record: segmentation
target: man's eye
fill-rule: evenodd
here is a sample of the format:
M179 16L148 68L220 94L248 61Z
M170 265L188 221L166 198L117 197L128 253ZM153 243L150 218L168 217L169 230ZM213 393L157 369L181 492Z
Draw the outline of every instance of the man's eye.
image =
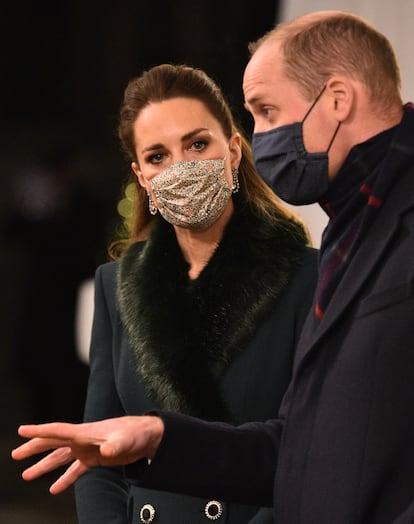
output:
M266 118L270 118L272 111L272 109L268 107L263 107L261 111L264 117Z

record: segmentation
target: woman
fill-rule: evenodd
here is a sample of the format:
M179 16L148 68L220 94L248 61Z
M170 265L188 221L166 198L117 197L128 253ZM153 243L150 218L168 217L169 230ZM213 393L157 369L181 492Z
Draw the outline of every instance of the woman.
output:
M101 266L96 273L95 312L90 355L90 376L85 413L85 421L143 413L155 408L178 411L211 420L221 420L237 424L274 417L290 378L292 358L301 327L311 303L316 276L316 252L308 247L308 238L303 226L279 201L254 171L249 145L237 129L221 91L209 77L199 70L184 66L162 65L151 69L128 84L120 114L119 135L123 147L131 162L135 182L128 184L119 208L125 219L125 236L111 246L111 255L117 260ZM120 468L94 468L75 484L79 523L198 523L214 520L228 523L267 522L268 513L258 508L141 489L130 485Z

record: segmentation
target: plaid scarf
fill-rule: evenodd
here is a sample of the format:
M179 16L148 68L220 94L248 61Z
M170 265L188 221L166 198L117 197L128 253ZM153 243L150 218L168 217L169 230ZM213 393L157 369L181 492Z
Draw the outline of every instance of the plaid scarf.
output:
M315 322L322 319L331 298L338 284L387 195L400 171L392 168L384 169L385 157L390 153L394 154L398 147L398 136L396 145L392 142L397 130L400 126L404 131L407 126L412 134L414 111L413 104L407 104L404 109L404 115L402 124L387 130L356 146L352 149L340 171L330 185L327 195L320 204L329 217L329 222L323 234L320 252L319 279L314 302L314 316ZM408 120L408 125L403 121Z

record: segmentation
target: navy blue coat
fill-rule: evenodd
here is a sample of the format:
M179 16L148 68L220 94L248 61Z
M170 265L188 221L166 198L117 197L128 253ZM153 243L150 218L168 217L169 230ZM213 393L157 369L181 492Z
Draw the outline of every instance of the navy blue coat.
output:
M233 430L165 413L166 431L160 448L150 468L142 472L138 463L129 473L137 482L212 496L263 504L274 501L274 513L277 524L412 524L414 520L414 144L414 113L407 115L405 133L400 129L385 161L384 169L396 171L399 176L335 291L325 315L315 332L305 326L296 357L294 376L283 403L279 418L266 424L253 424ZM172 479L168 474L177 454L184 454L189 463L181 464L181 477ZM191 468L198 456L197 473ZM213 450L208 442L215 442Z

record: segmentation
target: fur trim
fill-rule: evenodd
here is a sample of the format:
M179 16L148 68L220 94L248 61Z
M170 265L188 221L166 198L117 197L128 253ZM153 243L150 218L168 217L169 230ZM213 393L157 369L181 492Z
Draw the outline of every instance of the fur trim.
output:
M233 216L218 247L207 265L196 280L188 279L188 266L178 245L173 227L160 219L146 242L132 245L121 260L118 287L121 317L127 331L139 373L142 377L152 398L162 409L181 412L207 419L230 420L228 410L220 395L218 384L221 377L237 353L243 350L252 339L261 320L266 317L287 283L290 275L301 263L306 245L306 238L302 228L295 223L278 218L271 222L259 218L250 211L238 211Z

